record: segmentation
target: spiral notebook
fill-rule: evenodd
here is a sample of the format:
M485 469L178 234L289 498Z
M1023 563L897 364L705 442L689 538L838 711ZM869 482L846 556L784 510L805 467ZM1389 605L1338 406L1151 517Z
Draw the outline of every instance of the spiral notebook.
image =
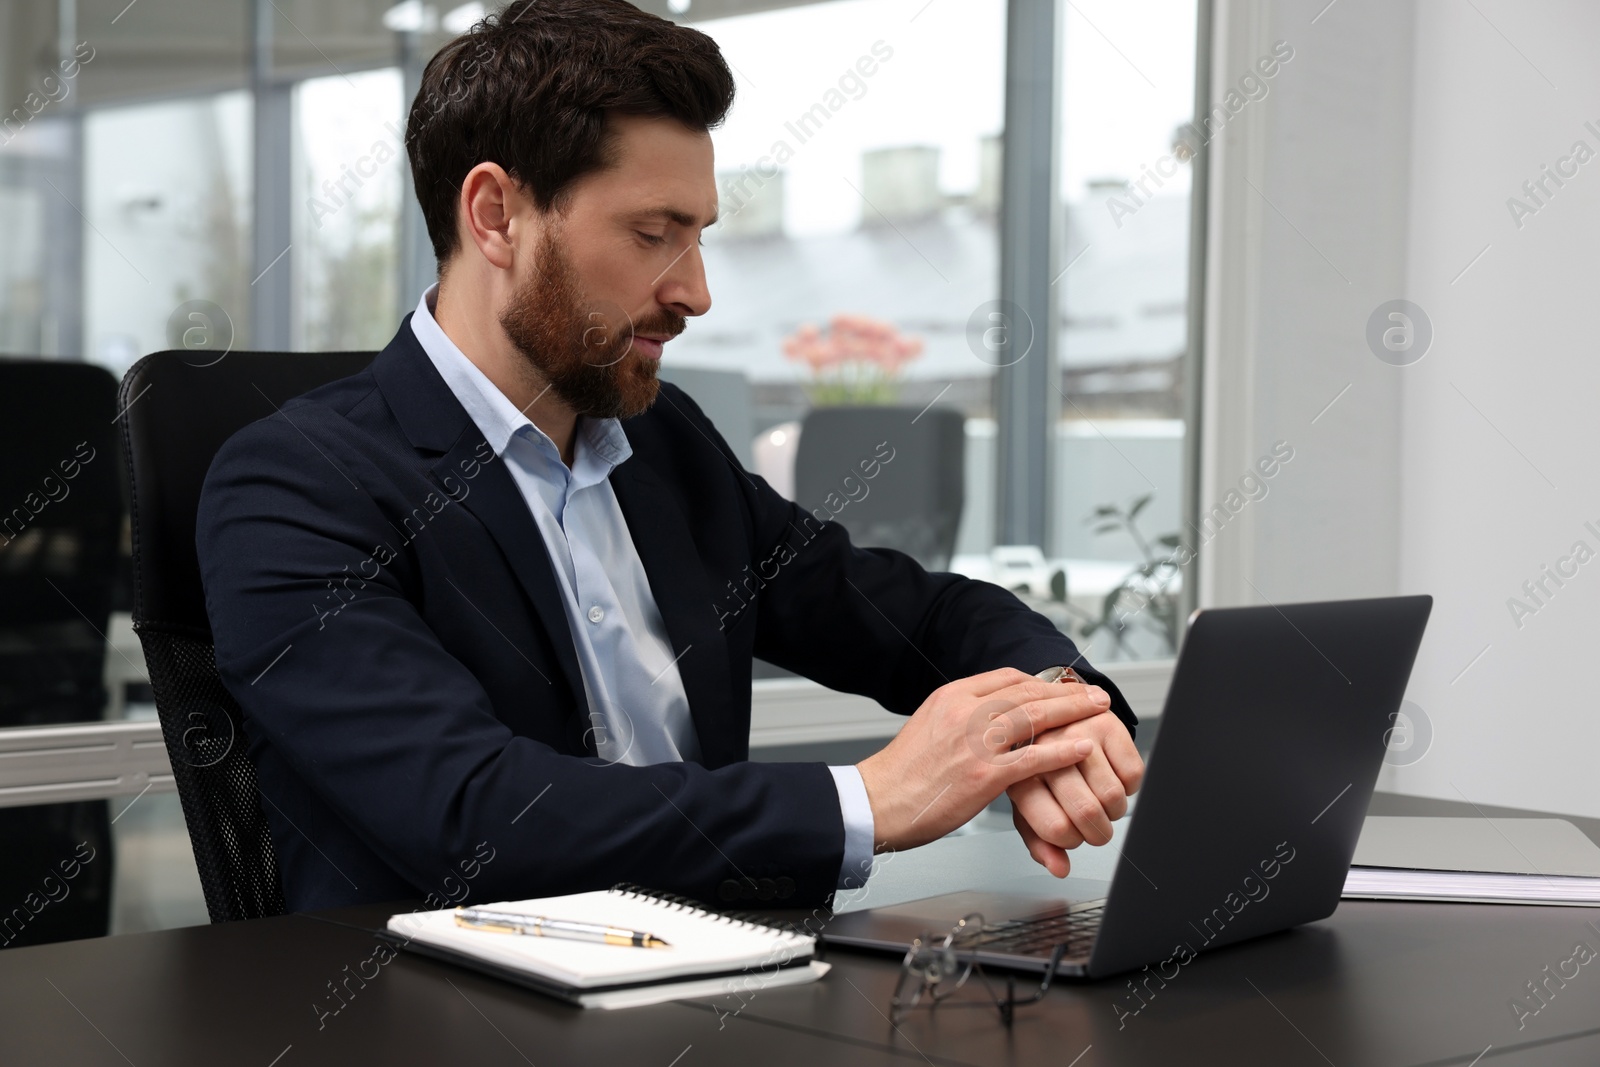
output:
M610 890L481 905L480 909L537 914L557 919L614 925L652 933L670 943L668 948L633 948L546 937L491 932L456 926L453 909L393 915L387 922L389 937L404 949L478 970L585 1007L617 1008L811 982L826 974L829 965L812 959L816 938L793 930L705 910L690 900L620 885Z

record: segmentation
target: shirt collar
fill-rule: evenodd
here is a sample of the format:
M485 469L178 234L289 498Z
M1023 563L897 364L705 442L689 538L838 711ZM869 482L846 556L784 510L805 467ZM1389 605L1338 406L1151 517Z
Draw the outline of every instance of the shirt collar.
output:
M513 437L521 432L538 446L540 450L560 465L559 451L552 440L518 409L448 337L431 314L438 289L437 282L424 291L411 320L412 331L437 370L497 456L503 456ZM617 418L578 417L573 468L575 476L586 468L597 468L595 481L608 476L611 470L631 456L632 448Z

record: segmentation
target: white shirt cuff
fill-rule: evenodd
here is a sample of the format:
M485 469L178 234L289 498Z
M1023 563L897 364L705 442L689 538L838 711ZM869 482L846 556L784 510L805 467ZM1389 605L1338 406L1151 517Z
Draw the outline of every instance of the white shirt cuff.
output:
M835 782L845 830L845 849L837 889L842 890L856 889L864 885L871 872L874 849L874 820L867 792L858 769L851 766L829 766Z

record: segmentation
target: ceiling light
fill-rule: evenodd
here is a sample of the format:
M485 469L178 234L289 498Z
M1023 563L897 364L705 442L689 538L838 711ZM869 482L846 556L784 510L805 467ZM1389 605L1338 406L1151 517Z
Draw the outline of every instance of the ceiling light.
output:
M486 9L482 3L474 2L460 5L450 10L442 17L441 24L444 30L453 34L464 34L486 15Z
M432 32L438 26L438 12L433 6L424 4L421 0L404 0L386 10L382 17L382 25L391 31L406 33Z

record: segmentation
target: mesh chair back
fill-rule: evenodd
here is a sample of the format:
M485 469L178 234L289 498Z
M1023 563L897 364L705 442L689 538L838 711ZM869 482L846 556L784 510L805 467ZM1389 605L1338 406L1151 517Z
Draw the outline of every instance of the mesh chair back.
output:
M210 352L168 351L147 356L130 368L121 385L118 407L130 477L135 629L144 650L152 688L211 920L218 922L283 914L285 905L271 839L259 800L255 773L247 755L241 713L217 674L195 544L197 508L204 477L217 451L232 434L250 422L273 415L284 402L325 383L361 371L377 353L283 353L233 352L220 359Z

